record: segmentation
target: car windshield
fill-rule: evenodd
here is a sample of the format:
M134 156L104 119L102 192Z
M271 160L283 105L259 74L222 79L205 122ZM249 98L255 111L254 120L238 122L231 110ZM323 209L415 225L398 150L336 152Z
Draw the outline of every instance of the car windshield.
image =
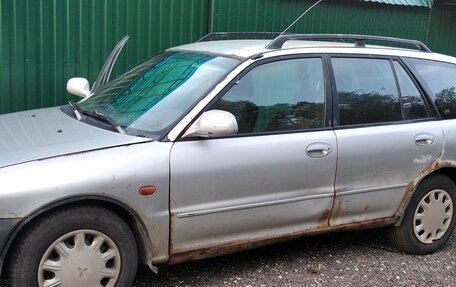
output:
M138 65L116 79L103 86L89 98L80 102L79 107L82 112L95 112L104 115L113 121L130 135L145 136L157 139L161 137L210 90L230 71L241 62L236 59L189 52L165 52L149 59Z

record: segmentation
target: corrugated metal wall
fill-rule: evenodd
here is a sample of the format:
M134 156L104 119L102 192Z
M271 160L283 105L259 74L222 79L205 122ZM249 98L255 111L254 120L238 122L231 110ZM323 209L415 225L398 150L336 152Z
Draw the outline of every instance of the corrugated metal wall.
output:
M74 76L83 76L93 82L106 58L118 40L127 34L131 36L115 67L114 75L156 52L171 46L194 41L207 32L208 8L208 0L44 0L0 0L0 7L0 65L1 69L0 80L0 113L63 104L71 97L65 91L66 80Z
M351 33L393 36L426 40L429 13L429 9L410 6L398 6L356 1L326 0L307 14L302 20L289 30L290 32L307 33ZM282 31L315 1L287 0L214 0L211 23L213 31Z
M66 81L73 76L82 76L94 81L105 59L118 40L127 34L131 36L115 67L114 76L154 53L171 46L194 41L210 31L281 31L315 1L300 0L21 0L0 0L0 113L62 104L75 97L68 95L65 90ZM433 11L430 33L428 29L430 10L422 7L391 5L353 0L326 0L289 31L305 33L354 33L383 35L417 39L424 41L429 37L431 49L456 55L456 40L454 20L456 9L439 8Z
M428 44L435 52L439 52L456 56L456 6L452 5L452 6L437 4L432 8L432 13L430 25L429 34Z

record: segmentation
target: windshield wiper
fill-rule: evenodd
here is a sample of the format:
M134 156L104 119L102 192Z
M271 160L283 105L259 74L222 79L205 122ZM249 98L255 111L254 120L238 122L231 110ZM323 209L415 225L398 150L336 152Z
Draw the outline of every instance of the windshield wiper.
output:
M68 103L71 108L72 108L77 120L80 121L82 119L81 112L79 108L76 103L72 102L74 101L69 101Z
M96 110L91 111L87 111L83 110L82 113L93 117L98 118L109 124L116 129L116 131L120 133L121 134L126 134L126 133L123 128L114 121L109 117L101 113Z

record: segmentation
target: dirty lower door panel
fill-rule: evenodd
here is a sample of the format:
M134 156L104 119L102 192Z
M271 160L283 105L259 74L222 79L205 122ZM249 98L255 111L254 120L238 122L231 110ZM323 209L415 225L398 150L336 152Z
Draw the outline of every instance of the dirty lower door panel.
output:
M440 125L435 121L426 122L346 129L336 130L338 143L339 155L335 188L335 200L333 212L331 216L330 225L334 226L373 219L393 216L398 209L406 190L407 185L415 179L419 174L423 170L441 155L443 144L443 134ZM432 143L428 144L421 144L420 139L428 136Z
M325 131L261 136L251 136L221 139L186 141L175 143L171 152L171 196L170 201L171 217L171 255L197 249L202 249L219 245L279 236L308 229L314 229L328 226L329 213L333 203L335 170L337 155L335 136L332 130ZM327 156L314 158L306 154L306 147L315 143L325 143L333 148Z

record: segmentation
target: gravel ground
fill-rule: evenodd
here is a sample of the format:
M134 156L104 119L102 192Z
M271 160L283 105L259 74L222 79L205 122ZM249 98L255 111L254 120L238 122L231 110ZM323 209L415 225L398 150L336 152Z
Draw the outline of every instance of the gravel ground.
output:
M158 276L150 271L146 269L139 270L134 287L145 286L256 286L260 287L271 286L410 286L447 286L452 287L456 286L456 234L453 235L442 250L434 254L425 256L414 256L402 254L393 248L382 231L362 231L346 233L333 234L311 237L231 255L221 257L160 268Z
M453 235L442 250L434 254L425 256L413 256L400 253L391 246L382 231L361 231L355 232L316 236L253 250L206 260L161 267L157 276L146 268L141 268L138 273L133 287L148 286L158 286L162 287L171 286L256 286L260 287L273 286L403 286L411 287L416 286L447 286L452 287L456 285L456 234ZM0 283L0 287L6 287L4 283Z

